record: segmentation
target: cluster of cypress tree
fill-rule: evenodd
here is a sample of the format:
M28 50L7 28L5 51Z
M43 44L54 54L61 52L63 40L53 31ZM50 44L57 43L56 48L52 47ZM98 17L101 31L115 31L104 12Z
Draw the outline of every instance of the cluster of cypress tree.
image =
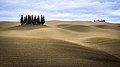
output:
M41 18L38 14L37 18L35 14L35 16L31 15L27 15L25 16L21 15L20 22L21 25L29 24L38 25L42 24L42 26L45 22L45 17L41 15Z

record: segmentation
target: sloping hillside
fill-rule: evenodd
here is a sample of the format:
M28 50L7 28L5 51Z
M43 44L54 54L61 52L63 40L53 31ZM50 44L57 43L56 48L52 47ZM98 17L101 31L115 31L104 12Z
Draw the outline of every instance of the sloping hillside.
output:
M76 21L47 21L45 25L30 25L20 26L19 23L7 22L0 23L0 66L3 67L40 67L38 66L45 67L82 67L119 67L120 65L120 54L119 50L120 46L119 47L120 39L120 25L118 24L104 23L100 23Z

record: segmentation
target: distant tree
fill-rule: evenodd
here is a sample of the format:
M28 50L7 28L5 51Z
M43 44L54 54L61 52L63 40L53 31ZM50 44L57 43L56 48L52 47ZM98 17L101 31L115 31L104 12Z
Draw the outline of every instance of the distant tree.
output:
M45 17L43 16L41 16L41 24L43 25L45 22Z
M36 24L36 16L35 14L33 21L34 21L33 24Z
M23 24L26 24L26 17L24 16Z
M45 17L41 15L41 18L38 14L37 18L35 14L35 16L31 15L27 15L25 16L21 15L20 22L21 25L28 24L40 24L38 25L42 24L42 26L45 22Z
M26 18L25 23L26 24L28 24L28 18L26 14L25 20Z
M23 25L23 15L21 15L20 24Z
M30 20L29 24L31 24L31 15L28 17L30 17L29 20Z
M38 14L37 20L37 24L40 24L40 18Z
M105 22L105 20L102 21Z
M33 24L33 14L31 17L31 24Z

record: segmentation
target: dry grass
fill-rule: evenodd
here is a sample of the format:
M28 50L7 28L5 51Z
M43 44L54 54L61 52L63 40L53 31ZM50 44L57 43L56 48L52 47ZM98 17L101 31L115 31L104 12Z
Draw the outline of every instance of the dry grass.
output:
M0 23L0 67L82 67L119 67L120 65L120 54L119 50L120 38L120 31L118 30L119 24L98 23L87 22L71 21L72 22L64 21L49 21L43 26L35 25L19 26L19 24L17 23L10 23L8 22ZM102 25L105 27L100 27L98 26ZM109 30L108 27L108 26L110 26ZM112 29L111 27L112 25Z
M107 46L111 45L114 45L119 46L120 44L120 39L116 39L108 38L100 37L97 37L93 38L89 38L83 41L86 43L92 44L103 45L109 45Z
M88 33L90 29L93 29L91 27L83 25L79 25L67 24L60 24L62 25L57 25L58 27L69 30L79 32L87 32L88 30Z
M74 66L84 66L86 67L92 65L90 66L99 65L97 64L104 66L115 66L119 65L120 61L120 59L105 52L97 50L82 46L72 43L60 40L54 39L40 39L22 38L18 38L12 37L14 38L8 37L1 37L0 41L1 45L0 50L1 57L0 58L1 59L0 64L4 66L8 66L12 67L13 65L19 67L19 65L23 65L26 66L30 65L37 66L37 65L42 66L49 66L49 65L54 67L59 66L69 66L67 67Z
M119 30L120 32L120 26L118 25L111 25L113 26L107 25L95 25L95 27L106 29L108 29Z
M107 38L101 37L96 37L92 38L89 38L85 40L81 41L91 47L105 51L120 58L120 39Z

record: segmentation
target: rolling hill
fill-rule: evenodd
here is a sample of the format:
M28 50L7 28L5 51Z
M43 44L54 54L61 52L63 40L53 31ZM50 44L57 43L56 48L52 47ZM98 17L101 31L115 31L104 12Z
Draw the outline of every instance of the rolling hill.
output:
M0 67L119 67L120 65L120 39L120 24L104 23L89 22L85 21L86 22L78 21L47 21L45 25L31 25L19 26L21 25L17 22L1 22L0 25Z

